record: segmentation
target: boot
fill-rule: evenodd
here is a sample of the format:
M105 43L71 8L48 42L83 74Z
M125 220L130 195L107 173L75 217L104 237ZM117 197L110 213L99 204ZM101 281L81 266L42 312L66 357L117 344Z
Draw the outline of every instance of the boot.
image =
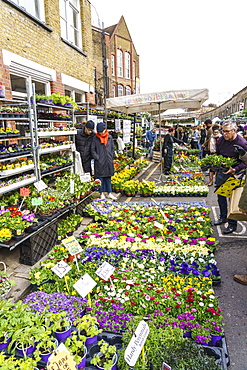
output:
M239 283L245 285L247 285L247 274L243 274L245 275L234 275L234 280Z

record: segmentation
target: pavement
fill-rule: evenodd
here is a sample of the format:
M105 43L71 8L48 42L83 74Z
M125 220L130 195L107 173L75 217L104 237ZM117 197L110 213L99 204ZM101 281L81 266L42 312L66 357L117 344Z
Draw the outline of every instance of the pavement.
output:
M247 274L247 222L239 222L237 231L227 235L222 234L223 226L214 227L214 235L219 241L215 255L221 274L221 286L214 287L215 293L219 300L220 306L223 312L225 327L227 349L230 360L228 370L247 370L247 337L246 333L247 319L247 286L239 284L233 280L234 274ZM0 249L0 261L4 261L7 267L7 271L16 282L18 284L10 290L9 296L13 301L17 301L25 296L30 292L31 288L28 278L29 271L33 267L24 265L19 263L20 251L19 247L11 251L4 248ZM218 219L218 215L219 209L217 203L217 198L214 192L214 187L210 187L208 196L203 198L195 197L174 197L156 198L157 201L185 202L198 201L203 201L212 208L211 216L212 222ZM164 178L158 161L152 161L147 168L138 175L139 180L145 179L151 181L160 181L161 185ZM140 197L128 198L117 193L118 200L122 202L128 201L143 202L150 201L150 198L144 198ZM92 220L89 218L84 218L81 226L76 233L78 233ZM208 176L206 180L208 183Z

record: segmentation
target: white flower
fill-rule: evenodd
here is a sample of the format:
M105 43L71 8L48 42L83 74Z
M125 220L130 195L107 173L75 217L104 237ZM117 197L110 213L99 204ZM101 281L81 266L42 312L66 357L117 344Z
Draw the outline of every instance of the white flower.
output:
M213 300L215 299L215 296L214 295L210 295L209 298Z
M212 308L213 306L214 308L214 306L211 302L208 306Z
M119 290L118 288L118 292L121 293L124 291L121 287Z
M130 289L130 286L128 284L125 289L128 290Z
M104 286L104 289L108 291L111 289L107 286Z
M129 299L126 295L124 298L125 301L128 301Z
M145 298L148 302L150 300L150 296L146 295Z
M203 302L199 302L199 306L203 307L204 305L204 303Z

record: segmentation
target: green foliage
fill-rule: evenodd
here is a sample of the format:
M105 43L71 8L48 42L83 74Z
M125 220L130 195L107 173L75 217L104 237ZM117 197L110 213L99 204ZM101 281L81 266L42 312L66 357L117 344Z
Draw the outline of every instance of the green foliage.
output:
M100 345L100 352L94 355L90 362L91 364L100 366L102 368L105 370L111 370L112 367L114 362L114 355L115 355L117 351L116 346L108 344L108 343L103 340L102 340L97 343Z

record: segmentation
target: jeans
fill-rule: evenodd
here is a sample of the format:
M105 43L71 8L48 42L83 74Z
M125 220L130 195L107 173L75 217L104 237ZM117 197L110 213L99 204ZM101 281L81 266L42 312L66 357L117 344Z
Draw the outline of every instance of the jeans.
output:
M237 227L237 222L236 220L228 219L227 218L227 211L228 209L227 198L221 195L217 195L218 199L218 203L220 208L220 218L223 219L227 219L227 220L229 225L235 228Z
M101 186L99 190L100 194L101 193L105 192L110 193L112 192L111 177L97 177L101 182Z
M153 156L153 151L154 145L153 142L149 148L149 156L151 160Z

